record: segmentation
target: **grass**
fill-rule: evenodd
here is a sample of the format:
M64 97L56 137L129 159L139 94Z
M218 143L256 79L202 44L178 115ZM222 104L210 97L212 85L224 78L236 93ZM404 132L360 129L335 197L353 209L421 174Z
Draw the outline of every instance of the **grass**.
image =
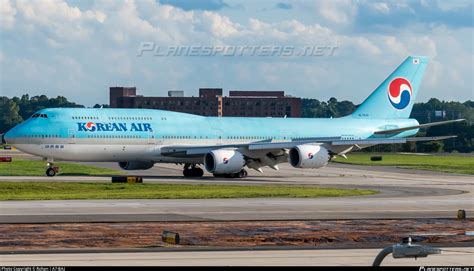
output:
M10 163L0 163L0 176L45 176L46 166L46 161L32 160L28 160L13 158L13 161ZM105 175L120 174L124 172L116 170L92 166L84 165L73 163L59 162L54 164L55 166L59 166L60 170L58 175Z
M295 198L338 197L345 196L368 195L377 193L377 191L372 190L327 188L313 187L279 186L275 185L255 186L230 185L174 184L132 184L100 183L69 183L47 182L0 182L0 200L61 200L84 199L199 199L222 198L260 198L264 197Z
M404 154L392 154L354 153L348 154L348 159L340 158L338 157L334 162L350 164L377 166L395 166L403 168L427 170L452 173L469 174L474 175L474 156L448 155L426 155ZM382 155L382 161L371 161L370 157L376 155Z

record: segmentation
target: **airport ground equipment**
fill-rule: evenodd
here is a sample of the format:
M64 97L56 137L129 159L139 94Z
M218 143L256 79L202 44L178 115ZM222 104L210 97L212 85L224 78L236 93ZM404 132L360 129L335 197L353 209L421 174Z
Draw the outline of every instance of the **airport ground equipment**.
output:
M457 216L458 220L462 220L466 219L466 211L461 209L459 211L458 209Z
M178 245L180 242L180 238L179 233L175 232L167 231L163 231L162 236L162 241L169 244L174 244Z
M393 258L397 259L400 258L415 258L415 261L419 257L426 257L432 254L441 254L441 249L427 246L421 245L412 244L412 240L411 236L403 239L402 238L402 242L385 248L381 251L379 253L376 257L372 265L373 266L380 266L383 260L387 255L392 254Z
M371 156L371 161L382 161L382 156Z
M0 162L12 162L12 157L10 156L3 156L5 157L0 157Z
M127 183L131 184L138 183L143 183L143 178L138 176L113 176L112 179L112 183Z

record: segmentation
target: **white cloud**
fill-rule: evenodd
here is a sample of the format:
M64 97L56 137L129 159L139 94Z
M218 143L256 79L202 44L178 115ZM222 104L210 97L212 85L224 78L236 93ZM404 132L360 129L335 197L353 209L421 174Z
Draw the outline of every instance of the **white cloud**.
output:
M130 57L130 55L124 50L114 50L109 52L104 56L108 61L110 63L118 63L118 65L112 66L109 71L116 72L119 76L124 77L128 77L131 75L132 71L132 63Z
M357 6L355 2L350 0L339 0L327 1L324 0L320 1L314 2L314 8L318 14L322 16L326 19L333 23L340 24L347 24L353 22L354 18L357 13Z
M105 22L107 15L106 17L105 13L95 10L89 10L84 13L84 17L88 20L95 20L99 22L100 23L104 23L104 20Z
M390 10L390 9L387 3L377 2L378 3L373 3L373 8L379 12L385 14L385 15L389 14Z
M62 48L64 45L61 43L52 38L48 38L50 37L46 38L46 42L50 47L55 48Z
M37 1L17 0L17 7L19 11L24 17L26 19L33 22L44 25L52 23L71 21L76 21L80 19L83 13L76 7L70 7L67 3L60 0L47 0Z
M108 86L121 84L136 85L142 94L163 95L168 88L194 90L201 86L214 86L229 89L280 89L290 91L294 94L323 99L334 96L340 99L349 99L359 102L409 54L423 54L432 57L426 76L423 98L447 95L446 90L454 86L460 91L457 95L463 99L472 95L472 28L453 30L446 26L425 26L413 25L409 28L401 28L394 32L380 33L351 31L351 27L357 18L359 2L334 1L306 2L296 2L291 12L304 8L310 11L315 20L306 20L301 16L270 18L254 14L250 17L245 17L245 9L219 12L191 10L187 11L152 0L98 1L84 9L60 0L29 1L21 0L15 3L1 0L1 28L9 28L2 37L8 42L3 43L0 58L2 66L2 85L8 86L9 96L18 95L26 89L36 89L53 93L68 89L70 93L60 93L87 105L91 96L96 104L98 98L106 99ZM154 57L149 54L140 58L136 57L138 44L143 41L151 41L160 46L193 45L288 45L299 46L323 45L338 46L334 57L290 57L273 58L257 57L216 57L204 58L182 57ZM383 14L389 13L398 6L410 9L409 5L403 2L388 4L383 1L371 4L372 8ZM246 19L237 21L235 17L236 12Z
M232 22L228 17L220 15L214 12L204 11L201 18L202 26L205 30L206 28L212 36L219 37L228 37L239 32L238 28L241 26Z
M343 45L345 49L350 48L350 50L357 49L358 49L359 53L365 56L376 56L381 54L381 50L379 49L377 45L376 45L366 37L359 37L355 38L351 37L344 37L343 41L344 41Z
M458 9L462 9L468 7L472 4L472 1L470 0L461 0L453 1L435 0L436 4L441 10L445 11L449 11Z
M396 54L401 57L409 55L408 54L408 50L404 44L398 40L397 39L396 37L392 36L385 36L387 37L383 37L384 42L386 47Z
M48 0L36 1L18 0L16 3L16 7L23 20L24 25L34 26L38 30L46 30L56 37L54 39L67 40L82 40L90 38L94 29L86 24L90 23L101 23L105 21L106 15L102 12L95 10L91 10L83 12L77 7L72 7L62 0Z
M0 0L0 24L1 28L7 29L11 29L14 25L15 21L15 16L17 12L10 1L11 0Z

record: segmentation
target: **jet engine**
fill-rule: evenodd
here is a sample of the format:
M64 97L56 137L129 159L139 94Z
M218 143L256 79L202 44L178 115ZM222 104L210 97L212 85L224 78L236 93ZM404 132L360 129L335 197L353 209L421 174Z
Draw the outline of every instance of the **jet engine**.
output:
M211 173L218 174L225 174L236 173L241 171L245 165L245 161L244 157L240 152L233 150L228 150L223 149L219 150L215 150L210 152L205 155L204 160L204 164L207 171Z
M152 168L154 165L154 163L150 161L131 161L129 162L120 162L118 163L120 167L121 168L125 170L144 170Z
M289 162L293 167L298 168L319 168L323 167L327 165L330 159L330 155L327 149L319 145L299 145L290 149L289 156Z

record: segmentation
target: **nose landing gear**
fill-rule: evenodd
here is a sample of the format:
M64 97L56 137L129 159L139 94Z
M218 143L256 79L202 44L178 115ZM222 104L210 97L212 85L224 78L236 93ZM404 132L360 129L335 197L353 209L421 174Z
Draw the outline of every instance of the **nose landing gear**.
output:
M185 164L183 172L184 177L202 177L204 173L204 172L199 166L198 168L196 164Z
M52 162L48 162L47 164L46 175L50 177L51 177L55 176L59 169L58 167L54 167Z
M47 176L52 177L56 175L56 172L53 168L49 167L48 169L47 167L46 174Z

